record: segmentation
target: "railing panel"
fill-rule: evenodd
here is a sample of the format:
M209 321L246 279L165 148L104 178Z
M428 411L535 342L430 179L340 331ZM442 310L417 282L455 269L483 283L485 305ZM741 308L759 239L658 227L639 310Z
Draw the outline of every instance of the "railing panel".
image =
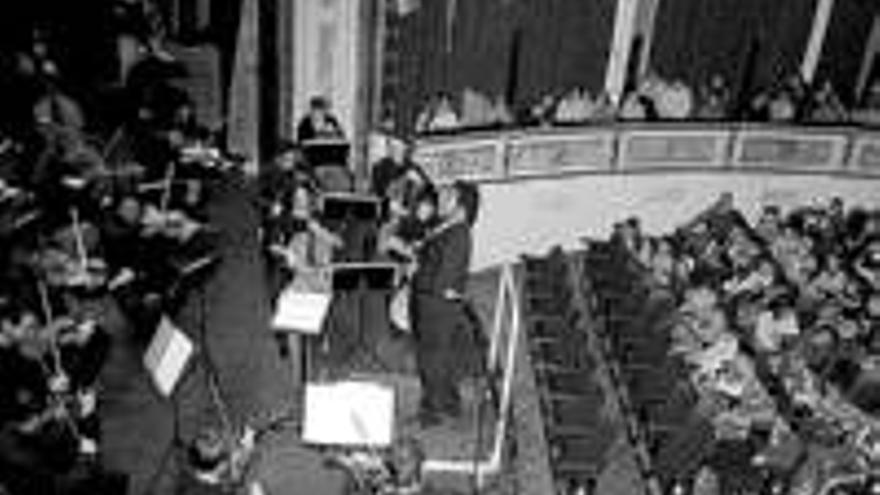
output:
M665 129L661 127L657 129L642 128L621 130L619 145L619 169L624 170L633 170L662 168L723 168L728 162L728 148L731 137L731 130L724 128L705 129L685 128L673 128Z
M864 132L856 135L853 140L849 169L854 172L873 174L880 175L880 132Z
M501 136L497 137L472 139L463 136L460 140L451 140L440 142L426 142L419 145L415 153L414 158L423 168L430 178L438 184L453 182L458 179L481 181L502 179L505 175L504 166L505 143Z
M779 128L742 129L736 136L732 153L731 160L734 167L743 168L775 169L783 172L794 171L841 171L845 162L848 143L848 132L819 129L789 129Z
M524 135L510 139L508 151L508 172L511 177L555 174L577 171L610 171L614 158L615 129L587 128L560 133Z

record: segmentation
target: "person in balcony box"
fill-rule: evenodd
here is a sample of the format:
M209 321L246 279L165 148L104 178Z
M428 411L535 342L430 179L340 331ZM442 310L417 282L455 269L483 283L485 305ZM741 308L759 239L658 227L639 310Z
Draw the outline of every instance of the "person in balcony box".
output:
M441 95L438 101L434 112L429 123L429 131L434 132L447 132L459 129L462 124L461 120L454 108L451 98L447 95Z
M724 78L719 74L713 74L709 80L708 84L701 88L699 99L699 103L696 113L696 118L704 120L723 120L727 118L729 110L730 100L730 91Z
M491 112L490 119L490 123L496 126L505 127L514 124L514 118L513 113L510 109L507 102L503 96L497 95L495 99Z
M826 79L819 86L813 96L813 100L809 117L809 121L820 123L846 123L849 119L849 114L836 92L831 81Z
M493 108L492 104L487 96L481 92L470 88L466 88L462 96L462 115L461 122L463 127L468 128L476 128L488 126L491 122L492 118Z
M416 360L422 391L418 419L424 428L441 423L444 419L458 417L461 411L461 399L457 385L461 378L463 349L459 348L460 335L468 330L470 323L464 305L464 300L472 247L471 228L476 219L479 205L479 194L476 186L462 181L441 190L439 204L443 222L434 229L416 252L418 267L413 275L412 288L412 311L413 331L416 344Z
M669 84L665 84L659 88L655 101L660 119L677 120L684 120L692 117L694 110L694 98L693 91L682 80L677 80Z
M335 116L331 112L330 102L326 99L322 97L313 97L309 103L309 110L306 116L301 119L297 127L296 135L298 143L305 143L312 140L321 139L344 139L345 135L341 125Z

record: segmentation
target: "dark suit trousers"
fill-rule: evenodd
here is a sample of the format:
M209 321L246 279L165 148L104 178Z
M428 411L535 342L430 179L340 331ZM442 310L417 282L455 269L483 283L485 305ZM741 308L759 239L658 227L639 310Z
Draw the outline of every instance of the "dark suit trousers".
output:
M414 294L413 301L414 333L415 333L417 366L422 389L421 410L426 413L459 414L460 402L458 383L460 377L458 353L455 342L461 342L455 336L464 330L465 320L459 304L436 296L424 294Z

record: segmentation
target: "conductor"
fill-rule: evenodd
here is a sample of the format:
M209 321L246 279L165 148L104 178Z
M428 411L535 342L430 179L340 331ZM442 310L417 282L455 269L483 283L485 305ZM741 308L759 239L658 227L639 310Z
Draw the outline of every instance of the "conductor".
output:
M418 267L413 277L412 288L412 307L413 329L416 345L416 359L422 394L420 403L419 420L423 427L430 427L460 415L461 407L458 383L462 376L460 358L463 349L457 349L457 343L462 342L461 336L468 331L470 323L465 312L464 298L472 248L471 228L476 219L479 205L479 193L475 185L459 181L441 190L439 204L443 222L429 233L416 251Z

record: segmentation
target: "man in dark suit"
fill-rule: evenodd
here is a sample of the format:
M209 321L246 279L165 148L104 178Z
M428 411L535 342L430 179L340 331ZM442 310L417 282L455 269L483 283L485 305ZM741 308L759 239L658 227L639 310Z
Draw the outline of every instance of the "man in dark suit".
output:
M419 419L423 426L431 426L441 422L443 417L458 417L461 408L458 381L461 377L460 357L462 350L458 348L460 336L468 330L470 322L464 310L464 298L472 248L471 227L476 218L479 199L477 188L471 184L458 182L441 194L440 207L445 221L429 234L417 252L418 268L413 278L413 318L418 370L422 391Z

